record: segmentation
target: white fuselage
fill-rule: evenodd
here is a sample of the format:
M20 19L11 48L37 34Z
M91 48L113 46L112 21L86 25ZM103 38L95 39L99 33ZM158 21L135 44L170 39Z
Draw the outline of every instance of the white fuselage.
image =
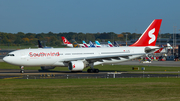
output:
M73 48L73 44L64 44L68 47ZM82 44L77 44L81 46L79 47L84 47L84 45Z
M12 54L15 56L7 56L3 58L4 61L11 64L21 66L67 66L67 62L70 61L79 61L88 59L93 60L97 59L101 59L101 61L96 61L95 60L94 65L104 64L108 64L117 63L125 61L139 57L146 53L145 52L145 47L114 47L108 48L110 47L105 47L103 48L51 48L45 49L41 48L37 49L27 49L17 50L10 53L8 54ZM116 57L115 58L111 58L114 57ZM118 56L118 59L115 59L117 58Z

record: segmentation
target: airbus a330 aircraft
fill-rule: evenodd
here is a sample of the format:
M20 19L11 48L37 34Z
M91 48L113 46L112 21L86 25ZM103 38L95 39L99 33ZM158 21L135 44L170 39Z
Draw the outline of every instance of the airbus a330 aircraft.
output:
M70 71L81 71L85 68L89 66L92 68L87 70L87 72L99 72L99 70L93 68L94 65L105 64L112 64L121 62L136 58L151 52L154 52L155 49L159 49L159 47L155 46L160 27L162 20L163 19L155 19L149 26L141 36L133 45L125 47L114 47L108 48L110 47L94 48L60 48L44 49L45 48L38 49L26 49L18 50L11 52L6 56L2 59L7 63L15 65L20 66L21 70L21 72L24 72L23 66L46 66L49 68L53 68L57 66L66 66L68 67Z

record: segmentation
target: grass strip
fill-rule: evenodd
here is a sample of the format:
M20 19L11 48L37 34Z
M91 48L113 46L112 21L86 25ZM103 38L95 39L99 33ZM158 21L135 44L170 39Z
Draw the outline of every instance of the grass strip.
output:
M3 101L23 101L21 100L28 101L58 101L62 100L67 101L90 101L94 100L99 101L121 101L119 100L126 101L140 101L145 100L149 101L156 100L170 101L175 101L179 100L180 90L180 79L178 78L118 78L116 79L39 79L34 80L18 79L3 80L2 78L0 81L0 100Z

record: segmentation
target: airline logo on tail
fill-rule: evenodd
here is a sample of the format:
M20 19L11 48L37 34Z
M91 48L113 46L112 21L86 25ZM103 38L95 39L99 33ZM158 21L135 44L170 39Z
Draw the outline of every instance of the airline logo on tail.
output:
M89 40L90 47L95 47L94 44L90 41Z
M158 34L159 34L160 27L162 20L163 19L155 19L144 32L138 40L133 44L130 46L141 46L139 47L144 46L155 46Z
M109 41L108 42L109 47L113 47L112 43Z
M87 42L83 41L83 45L88 48L89 46L85 43Z
M154 34L153 33L155 32L155 28L151 29L153 30L150 30L148 34L151 39L149 40L149 44L150 44L155 41L156 38Z
M61 36L62 39L64 44L72 44L63 36Z
M72 43L74 48L77 48L81 46L73 39L72 38Z
M38 44L39 48L43 48L43 46L41 44L40 40L38 40Z
M115 47L119 47L119 44L115 41L114 40L114 45Z
M96 47L101 47L101 43L100 45L99 41L95 41Z
M164 48L160 48L160 49L154 52L155 53L160 53L163 49Z

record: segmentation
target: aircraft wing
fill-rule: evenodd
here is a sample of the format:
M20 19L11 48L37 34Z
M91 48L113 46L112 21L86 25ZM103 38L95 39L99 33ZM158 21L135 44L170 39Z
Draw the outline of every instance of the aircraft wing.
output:
M138 54L140 53L136 54L122 54L116 55L118 54L114 55L108 55L98 56L84 57L72 58L68 58L64 59L64 62L74 61L79 60L94 61L99 61L101 59L112 59L110 58L114 59L118 59L120 57L124 58L128 58L129 56L136 55L143 55L146 53Z

